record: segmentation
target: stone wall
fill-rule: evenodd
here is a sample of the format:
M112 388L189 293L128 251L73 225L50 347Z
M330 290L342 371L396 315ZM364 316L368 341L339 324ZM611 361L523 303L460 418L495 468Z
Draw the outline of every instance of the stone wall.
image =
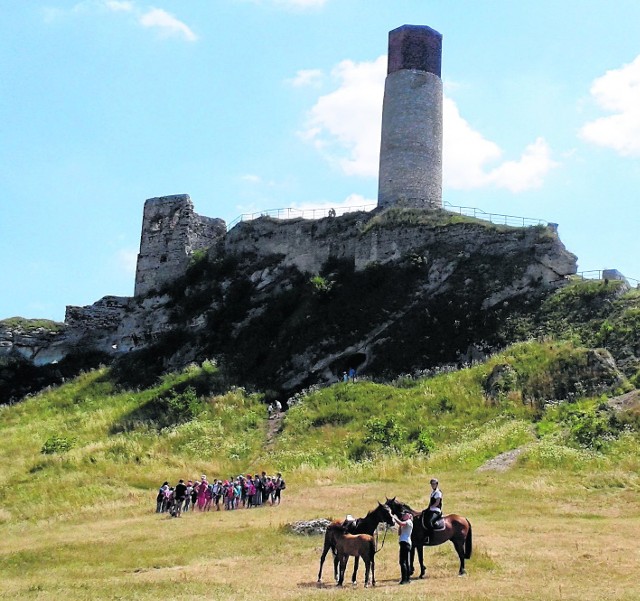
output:
M194 251L209 248L226 234L226 223L221 219L203 217L195 213L190 197L186 195L175 195L149 199L145 202L139 255L137 265L135 287L135 296L141 296L184 274Z

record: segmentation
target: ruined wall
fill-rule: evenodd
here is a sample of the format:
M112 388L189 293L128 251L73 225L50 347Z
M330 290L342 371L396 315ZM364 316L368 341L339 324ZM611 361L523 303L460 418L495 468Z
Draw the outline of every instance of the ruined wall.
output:
M193 205L188 195L175 195L149 199L145 202L139 255L137 265L135 287L135 296L144 295L183 274L194 251L210 247L226 233L226 223L221 219L203 217L195 213Z

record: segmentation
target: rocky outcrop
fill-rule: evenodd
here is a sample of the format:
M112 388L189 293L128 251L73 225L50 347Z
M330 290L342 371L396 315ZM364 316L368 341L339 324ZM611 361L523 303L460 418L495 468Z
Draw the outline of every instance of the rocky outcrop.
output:
M310 536L311 535L323 535L331 522L330 520L323 518L318 518L310 520L293 522L286 525L286 529L293 534Z
M27 360L36 365L48 364L61 359L67 352L64 348L67 327L60 323L29 320L14 318L0 321L0 357L15 355Z
M189 232L204 221L193 213L189 198L169 197L147 201L137 281L135 298L108 296L86 307L68 307L64 326L54 334L0 333L1 353L17 351L34 362L53 362L73 353L98 353L133 364L138 350L159 369L177 369L191 361L217 357L238 384L291 392L317 382L332 382L351 367L376 375L388 375L464 361L469 355L477 358L505 343L497 333L504 319L515 312L533 310L535 300L563 285L576 268L576 258L564 248L554 228L509 228L459 217L443 211L404 209L355 213L317 220L274 220L266 217L240 224L223 237L220 224L216 224L203 237L214 243L194 261L193 249L203 242L190 241ZM175 258L164 261L152 253L170 249L178 239ZM151 276L145 265L161 268L161 276ZM161 219L156 233L153 218Z

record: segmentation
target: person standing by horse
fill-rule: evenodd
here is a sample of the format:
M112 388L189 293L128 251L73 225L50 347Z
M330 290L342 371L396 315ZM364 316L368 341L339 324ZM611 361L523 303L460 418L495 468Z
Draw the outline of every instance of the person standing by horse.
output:
M435 477L430 480L431 489L429 506L427 510L428 514L428 537L431 536L435 527L435 523L442 515L442 509L443 495L439 487L439 482Z
M401 579L399 584L406 584L410 583L410 564L411 540L413 529L413 518L411 514L407 512L403 514L401 520L393 514L393 520L399 529L399 563L401 571Z

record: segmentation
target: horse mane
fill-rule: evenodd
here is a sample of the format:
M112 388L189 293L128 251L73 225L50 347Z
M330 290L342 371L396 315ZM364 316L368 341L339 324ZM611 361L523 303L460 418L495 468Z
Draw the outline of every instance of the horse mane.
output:
M421 511L417 511L413 509L407 504L395 499L393 500L394 504L400 507L403 514L407 512L410 513L415 517L418 516L422 513Z

